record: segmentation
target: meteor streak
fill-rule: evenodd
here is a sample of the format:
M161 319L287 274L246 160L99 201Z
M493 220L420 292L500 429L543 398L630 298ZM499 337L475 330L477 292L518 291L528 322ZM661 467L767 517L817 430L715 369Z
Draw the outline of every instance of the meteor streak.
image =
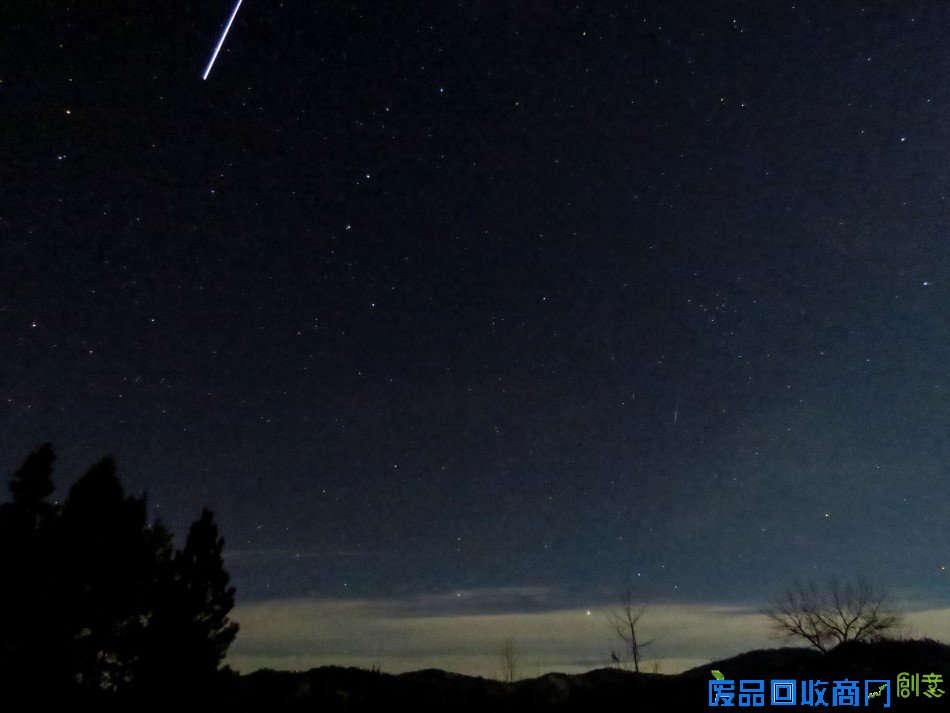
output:
M207 79L218 54L225 40L227 34L236 16L240 6L243 0L238 0L231 15L216 46L208 64L202 76L203 81Z

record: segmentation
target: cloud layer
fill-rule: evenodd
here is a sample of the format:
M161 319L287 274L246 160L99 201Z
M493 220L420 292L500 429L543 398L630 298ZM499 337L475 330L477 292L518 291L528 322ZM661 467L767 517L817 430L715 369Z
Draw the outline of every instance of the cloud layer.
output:
M495 677L501 671L501 651L506 640L514 641L521 676L534 676L551 671L578 672L611 664L611 651L622 649L602 607L537 610L539 604L547 599L547 590L529 588L459 592L392 600L347 600L313 599L273 600L240 606L234 613L242 628L228 662L243 673L262 667L299 671L326 664L378 667L385 671L398 672L435 667L468 674ZM764 616L748 608L710 604L657 604L648 607L642 619L642 639L655 641L644 652L645 668L670 673L742 651L772 645Z

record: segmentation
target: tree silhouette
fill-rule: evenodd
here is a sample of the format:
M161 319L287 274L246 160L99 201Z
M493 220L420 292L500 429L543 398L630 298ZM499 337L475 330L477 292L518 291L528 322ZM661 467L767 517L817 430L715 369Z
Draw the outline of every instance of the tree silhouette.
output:
M62 650L55 648L49 651L45 643L56 641L59 625L55 603L55 578L50 563L52 549L51 525L57 509L47 500L54 490L51 477L54 454L48 442L29 455L24 463L14 474L9 484L12 500L0 505L0 573L0 669L14 688L22 690L37 689L40 671L55 679Z
M183 621L187 622L195 647L191 650L195 655L191 660L194 672L206 674L217 670L238 630L237 624L229 621L228 614L234 605L235 588L228 586L229 576L224 567L222 556L224 541L219 535L210 510L204 509L199 520L191 525L185 548L175 556L176 573L183 594L184 612Z
M63 507L59 531L60 570L64 575L65 607L69 618L72 655L77 666L77 681L84 689L118 691L130 683L133 665L139 653L134 642L143 639L142 630L148 623L148 591L155 577L155 554L150 547L144 498L126 496L116 474L113 459L105 458L93 467L73 486Z
M239 626L227 618L234 604L235 589L228 586L229 576L223 565L222 553L224 542L219 535L210 510L204 509L199 519L192 524L184 548L169 558L167 549L160 563L166 574L161 577L151 622L148 651L142 667L142 680L145 686L154 691L164 691L169 678L175 679L192 691L210 691L219 682L217 674L228 647L236 635Z
M890 602L886 593L873 587L864 580L843 584L834 579L822 587L813 582L791 584L773 603L771 608L765 611L778 635L790 638L801 638L823 653L836 645L849 641L869 641L882 638L885 632L898 628L903 616Z
M620 640L633 663L634 671L639 672L643 649L652 644L654 640L643 640L639 633L640 627L640 621L646 609L645 605L635 605L633 597L633 592L631 588L627 588L622 594L620 603L617 608L607 613L607 617L615 633ZM614 662L621 664L621 658L615 650L610 653Z
M52 510L52 506L45 501L54 491L51 475L53 462L55 457L50 443L45 443L36 451L30 454L24 464L14 475L9 485L13 500L12 504L26 514L32 514L38 518L42 515L48 515Z
M512 683L518 678L519 660L518 648L514 637L508 637L503 641L499 655L501 666L501 670L502 680L507 683Z
M184 548L176 552L170 533L159 523L148 525L145 497L127 496L118 478L113 459L106 457L74 483L62 507L47 502L54 490L52 478L53 448L46 443L28 457L9 483L12 499L0 506L0 673L9 684L6 692L16 698L75 700L82 693L87 701L121 700L125 702L165 700L198 690L212 691L219 680L219 668L238 626L227 618L234 604L234 591L222 560L223 541L207 508L190 528Z

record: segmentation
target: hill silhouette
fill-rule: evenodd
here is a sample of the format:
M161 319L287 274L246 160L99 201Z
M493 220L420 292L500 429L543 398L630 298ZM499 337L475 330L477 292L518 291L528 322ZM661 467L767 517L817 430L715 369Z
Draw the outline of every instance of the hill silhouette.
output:
M859 680L888 679L894 682L899 672L947 674L950 670L950 646L926 639L845 643L826 653L804 648L785 648L751 651L673 675L636 673L611 667L574 675L554 673L510 683L435 670L396 674L330 666L299 673L263 670L235 678L232 693L234 706L275 711L353 711L406 708L410 710L481 711L574 711L629 710L641 713L708 710L708 682L714 668L732 679ZM899 700L893 687L891 707L900 711L946 711L950 692L939 698L913 697ZM795 711L814 710L811 706L774 706L775 710Z

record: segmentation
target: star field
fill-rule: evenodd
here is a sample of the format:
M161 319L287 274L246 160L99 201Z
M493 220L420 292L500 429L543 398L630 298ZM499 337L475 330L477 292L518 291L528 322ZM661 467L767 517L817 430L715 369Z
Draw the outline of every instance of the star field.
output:
M752 601L794 578L836 572L867 573L912 598L945 598L948 540L950 219L948 10L907 4L747 3L419 3L403 7L357 2L244 2L207 82L200 75L232 5L213 3L14 3L0 41L9 59L0 69L0 100L5 108L0 172L0 451L7 474L42 441L57 447L61 487L109 452L131 491L147 491L152 514L180 533L205 503L215 510L240 601L302 597L378 597L496 587L547 587L583 609L630 581L649 599Z

